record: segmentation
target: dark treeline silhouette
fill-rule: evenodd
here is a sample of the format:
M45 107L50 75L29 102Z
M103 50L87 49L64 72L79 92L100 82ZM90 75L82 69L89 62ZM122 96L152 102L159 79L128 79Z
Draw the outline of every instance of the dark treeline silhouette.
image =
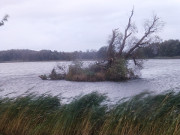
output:
M165 41L161 43L155 43L150 45L150 46L138 49L137 52L138 52L137 55L139 55L140 59L141 57L146 58L150 58L163 57L161 58L166 57L173 57L180 56L180 41L178 40L169 40Z
M72 60L79 59L86 60L105 59L107 58L108 48L107 46L103 46L105 47L101 47L98 51L92 50L84 52L80 51L70 52L62 52L47 50L36 51L30 50L14 50L0 51L0 62L9 61L42 61L61 60ZM137 54L139 58L146 58L165 57L169 57L180 56L180 41L178 40L168 40L161 43L155 43L150 45L150 46L137 49Z
M97 57L97 52L92 50L91 51L81 52L83 51L67 52L60 52L48 50L35 51L33 50L20 50L12 49L14 50L0 51L0 62L7 61L43 61L60 60L68 60L81 59L85 59L89 60L92 59L96 59Z
M161 58L166 57L173 57L180 56L180 41L178 40L171 40L173 39L169 40L159 43L154 43L146 47L146 46L136 49L134 55L136 55L137 58L154 58L163 57ZM106 55L108 52L108 46L103 46L105 47L102 47L98 50L97 55L98 58L105 58L108 56Z

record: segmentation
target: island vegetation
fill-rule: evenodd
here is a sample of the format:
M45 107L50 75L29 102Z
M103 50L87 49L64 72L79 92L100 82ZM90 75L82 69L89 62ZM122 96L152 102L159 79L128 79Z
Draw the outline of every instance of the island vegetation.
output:
M127 25L124 31L125 32L122 32L118 29L114 29L108 43L107 51L105 57L106 58L101 61L90 65L89 67L83 68L81 64L77 63L69 66L69 69L67 73L59 74L56 73L55 69L53 69L51 74L47 77L46 75L42 75L39 77L45 80L49 78L53 80L64 79L72 81L106 81L104 80L111 81L122 81L130 79L135 78L138 76L134 74L133 69L128 67L128 63L129 59L132 59L134 63L135 67L141 68L142 66L142 61L139 61L137 56L138 52L137 50L143 47L147 47L151 44L156 43L159 39L159 37L154 33L156 33L162 29L164 23L163 23L155 14L151 20L146 20L144 24L144 33L141 37L137 36L138 31L136 25L132 22L132 18L134 14L134 10L132 10L130 17L129 17Z

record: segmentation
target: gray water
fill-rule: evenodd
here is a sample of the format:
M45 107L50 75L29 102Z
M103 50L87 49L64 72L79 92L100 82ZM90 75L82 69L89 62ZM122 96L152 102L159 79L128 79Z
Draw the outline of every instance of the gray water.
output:
M123 97L129 97L145 91L153 91L157 93L169 90L180 91L180 59L169 59L167 60L163 59L149 60L144 62L144 67L141 71L140 79L137 79L124 82L73 82L61 80L62 81L49 81L51 80L45 81L41 80L38 76L43 74L47 74L57 65L63 65L67 67L71 62L31 62L9 63L0 63L0 92L1 96L8 97L14 97L30 93L43 94L45 93L53 95L60 95L66 98L66 100L71 100L68 98L71 98L81 94L86 94L95 91L102 93L106 93L110 100L115 101Z

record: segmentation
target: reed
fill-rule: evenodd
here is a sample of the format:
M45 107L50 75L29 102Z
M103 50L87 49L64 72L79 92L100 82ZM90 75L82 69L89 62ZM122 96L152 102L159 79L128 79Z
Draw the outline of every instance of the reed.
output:
M19 97L15 99L3 98L0 99L0 135L180 135L180 93L171 92L163 93L158 95L154 95L150 93L142 93L138 95L128 99L123 99L117 103L113 105L108 105L107 97L105 95L94 92L84 96L79 96L69 103L63 104L59 98L48 95L36 96L32 94L24 97Z

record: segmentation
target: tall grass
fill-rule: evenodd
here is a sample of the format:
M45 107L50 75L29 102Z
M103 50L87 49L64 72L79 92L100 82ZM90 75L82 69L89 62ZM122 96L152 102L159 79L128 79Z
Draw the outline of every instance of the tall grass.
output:
M159 95L152 95L148 93L142 93L129 99L125 99L120 101L116 104L112 106L107 106L107 99L105 95L94 92L90 94L84 96L80 96L76 98L71 102L67 104L62 104L59 98L45 95L39 96L30 95L25 97L19 97L15 99L1 98L0 101L0 134L3 135L180 135L180 93L169 92Z

